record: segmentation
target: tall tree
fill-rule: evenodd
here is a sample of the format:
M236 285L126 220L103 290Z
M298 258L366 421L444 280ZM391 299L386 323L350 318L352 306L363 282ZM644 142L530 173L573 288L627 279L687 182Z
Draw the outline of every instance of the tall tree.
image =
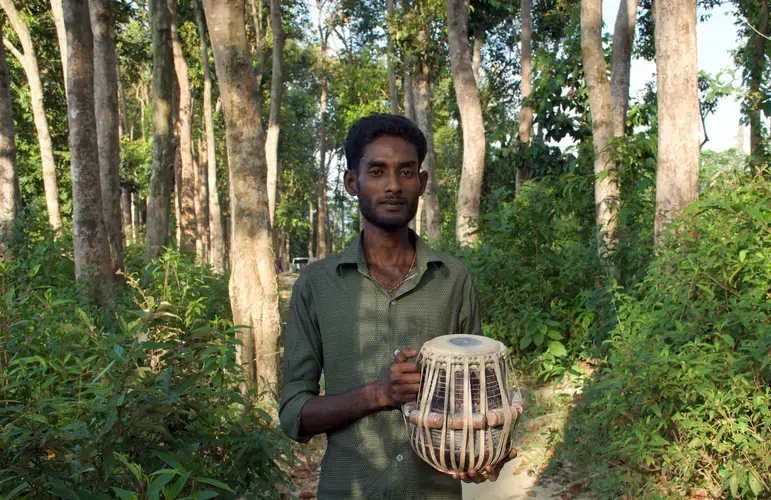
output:
M67 38L68 68L68 117L70 145L73 211L73 233L75 272L78 279L84 282L86 294L90 300L103 301L108 290L104 287L112 282L114 276L108 240L104 226L100 183L99 160L94 94L93 38L91 31L88 0L63 0L64 21Z
M167 0L150 0L153 40L153 87L152 92L153 108L153 150L152 169L147 204L146 234L147 240L145 258L148 262L159 257L168 241L169 231L171 180L173 164L172 96L174 72L171 37L171 12Z
M202 139L198 139L198 159L196 167L196 191L197 201L196 205L197 227L197 242L201 240L202 249L201 254L203 262L209 262L210 245L209 212L208 204L209 194L207 164L207 155L205 143Z
M468 0L447 0L447 23L453 81L460 114L463 137L463 164L457 199L456 238L461 245L467 246L475 242L474 224L479 215L486 146L484 124L478 86L471 63L469 51L468 24Z
M10 234L21 207L21 201L16 154L12 105L6 60L4 48L0 44L0 259L4 259ZM0 23L0 37L2 37L2 27Z
M320 39L320 68L321 72L320 105L320 121L318 134L319 138L319 157L317 204L318 209L317 224L316 251L316 258L322 259L327 256L326 228L328 219L327 200L327 178L326 157L327 151L326 132L328 90L328 40L332 29L323 21L324 0L317 0L318 18L318 28Z
M171 27L172 47L177 86L179 90L178 111L178 143L180 163L179 182L177 186L180 208L180 216L178 223L181 229L181 238L179 242L181 248L188 251L197 251L196 243L197 237L195 202L196 197L195 182L195 168L193 162L192 118L192 100L189 77L189 69L182 48L182 43L176 27L176 13L175 2L172 0L170 6L172 16Z
M387 0L387 30L388 34L387 49L387 63L390 103L391 114L399 114L399 106L395 70L395 59L394 36L395 28L394 24L396 20L395 16L396 12L395 0Z
M761 84L765 70L766 48L766 38L769 34L769 0L760 0L758 31L753 33L754 43L754 57L751 63L750 80L750 99L758 103L760 102L760 92ZM758 167L762 164L764 155L763 147L761 111L759 104L752 107L749 113L750 123L750 148L753 166Z
M266 181L267 176L264 152L264 143L257 89L246 37L243 0L205 0L204 5L210 32L225 118L227 146L231 179L231 211L232 215L230 295L234 324L250 327L239 331L238 337L243 343L237 347L239 360L251 379L255 381L262 379L273 388L278 379L278 360L280 324L274 254L271 240Z
M532 90L532 63L531 44L533 32L533 25L530 0L521 0L521 41L520 54L521 76L521 96L523 103L520 111L519 140L525 147L529 146L532 133L533 111L529 101ZM529 171L527 167L517 168L516 175L516 196L520 195L520 187L529 177Z
M51 8L57 34L57 38L61 56L62 70L64 80L65 96L67 93L67 80L66 75L67 61L66 34L64 26L62 4L62 0L51 0Z
M123 239L121 219L121 199L119 169L120 161L119 105L118 96L118 61L113 17L110 3L106 0L88 0L93 38L94 82L94 94L98 149L100 180L105 227L114 272L123 268Z
M204 76L203 109L205 126L207 162L206 161L209 191L208 198L210 239L209 262L215 272L222 272L225 267L225 247L222 217L217 187L216 158L216 150L212 108L212 82L204 18L198 0L195 0L196 16L199 34L201 57Z
M614 29L611 59L611 104L613 120L613 137L621 137L625 135L627 113L628 109L632 51L637 17L638 0L621 0L620 2Z
M54 230L59 231L62 223L58 192L53 146L49 129L48 121L45 111L43 89L41 81L41 75L29 28L22 20L12 0L0 0L0 5L5 11L11 24L19 39L23 53L14 46L7 38L3 38L4 45L20 62L25 72L29 85L33 118L38 138L41 158L43 180L49 223Z
M273 48L271 86L271 100L269 114L269 123L266 138L266 156L268 172L268 188L270 221L273 228L275 220L275 208L278 196L278 179L280 175L280 167L278 155L278 145L280 129L280 115L283 91L283 77L285 34L284 33L280 0L270 0L271 28L273 35ZM279 233L274 230L274 238Z
M699 190L700 124L700 109L698 95L698 62L696 28L696 4L691 0L669 0L665 2L657 2L654 10L657 82L658 124L658 167L657 171L655 235L658 242L667 222L678 215L692 202L698 200Z

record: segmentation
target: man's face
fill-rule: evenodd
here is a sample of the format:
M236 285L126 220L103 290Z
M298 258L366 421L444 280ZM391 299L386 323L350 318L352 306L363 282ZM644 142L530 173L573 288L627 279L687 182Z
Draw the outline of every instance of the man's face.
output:
M393 229L405 227L416 215L419 197L423 194L428 174L419 170L418 155L415 146L402 138L391 136L381 136L366 146L357 173L347 170L345 174L345 186L350 195L358 196L362 215L372 224L384 229Z

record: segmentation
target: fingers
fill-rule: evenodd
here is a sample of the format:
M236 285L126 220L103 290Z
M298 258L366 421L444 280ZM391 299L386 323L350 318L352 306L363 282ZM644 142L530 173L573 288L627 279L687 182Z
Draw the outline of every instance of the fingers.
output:
M414 357L418 355L418 351L410 349L398 349L394 352L395 356L395 363L406 363L409 359Z

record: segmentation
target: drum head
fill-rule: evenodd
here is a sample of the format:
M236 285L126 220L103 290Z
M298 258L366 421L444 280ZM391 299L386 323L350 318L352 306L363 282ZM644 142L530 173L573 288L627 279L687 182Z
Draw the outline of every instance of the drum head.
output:
M483 355L505 354L507 351L504 344L496 340L481 336L473 335L455 335L446 335L437 337L425 343L423 349L438 354L467 355L471 356L478 355Z

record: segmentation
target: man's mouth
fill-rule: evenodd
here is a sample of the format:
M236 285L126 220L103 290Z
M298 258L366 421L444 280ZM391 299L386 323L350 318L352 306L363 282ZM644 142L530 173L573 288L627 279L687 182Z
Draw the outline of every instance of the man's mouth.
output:
M380 204L385 205L391 207L395 207L402 206L406 204L406 200L392 199L388 199L390 200L385 200L380 202Z

